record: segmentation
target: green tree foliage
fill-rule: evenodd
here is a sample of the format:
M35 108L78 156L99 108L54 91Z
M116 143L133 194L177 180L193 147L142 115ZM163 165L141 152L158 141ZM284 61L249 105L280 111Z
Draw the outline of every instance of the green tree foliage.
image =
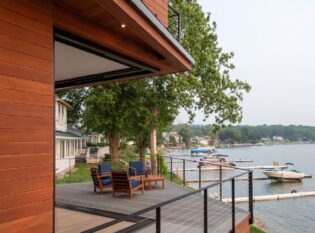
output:
M259 126L235 126L223 129L219 134L219 139L224 142L237 143L253 142L251 143L259 142L263 138L268 138L272 140L273 136L278 136L282 137L286 140L293 141L315 141L315 127L303 126L299 126L289 125L291 126L273 125L269 126L265 125Z
M69 110L68 108L67 117L68 123L71 125L78 126L81 124L81 120L83 112L82 104L84 100L88 94L89 90L89 88L83 88L79 89L76 89L65 91L58 93L58 96L63 99L72 106Z
M255 126L239 125L237 126L231 126L220 130L217 135L220 141L227 143L255 143L260 142L262 138L273 140L271 139L275 136L279 136L282 137L286 140L293 141L315 141L315 127L290 125L291 126L275 125L265 125ZM206 136L215 137L211 129L211 125L188 125L180 124L178 125L173 125L169 131L175 131L179 133L184 129L188 128L190 132L190 137L201 136Z
M192 132L191 128L187 125L185 125L185 126L181 128L178 132L181 137L183 138L183 142L188 146L190 145L190 141L192 137Z
M237 79L233 80L230 77L230 72L235 66L229 61L233 57L233 53L225 53L218 43L218 39L216 33L216 23L210 21L210 13L206 14L203 12L201 7L196 0L171 0L171 5L181 13L181 19L182 37L181 42L194 58L195 62L190 73L183 73L173 76L172 84L177 92L178 99L180 106L186 109L193 119L195 110L200 110L204 112L206 118L210 116L215 116L215 125L214 129L227 124L240 122L242 118L242 109L240 103L243 99L243 93L250 91L250 87L247 83ZM171 21L169 26L174 28L174 23Z
M132 129L132 124L129 123L130 118L135 115L135 111L137 108L137 90L136 86L125 83L116 83L92 88L84 101L84 109L82 122L88 131L104 134L107 139L108 139L110 147L110 151L112 162L119 162L119 150L118 152L120 138L127 135Z
M92 88L84 101L83 124L92 131L106 134L111 146L111 152L114 159L118 159L118 142L123 132L127 136L131 135L138 139L140 145L145 145L144 141L140 142L141 137L147 138L150 133L151 158L152 170L156 172L156 158L157 130L161 131L166 128L173 122L181 107L187 110L192 120L197 109L203 111L206 117L214 116L216 124L211 130L227 124L240 122L242 117L242 109L240 105L244 92L248 92L251 88L248 84L237 79L233 80L230 77L230 71L235 67L230 61L234 53L225 53L219 45L215 30L217 25L210 21L210 14L205 14L196 0L170 0L170 4L181 13L181 25L182 33L181 42L194 58L196 63L192 65L192 71L177 74L137 81L133 81ZM174 29L175 23L170 19L170 29ZM201 134L208 133L209 128L205 131L201 131Z
M170 143L171 141L172 146L177 146L177 143L175 137L172 135L169 136Z

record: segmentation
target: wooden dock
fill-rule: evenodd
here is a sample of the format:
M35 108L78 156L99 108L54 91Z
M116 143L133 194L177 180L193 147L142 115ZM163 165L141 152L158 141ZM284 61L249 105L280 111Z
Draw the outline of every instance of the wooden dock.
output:
M281 168L287 168L287 166L252 166L248 167L239 167L237 168L251 170L264 169ZM218 170L221 168L217 165L214 165L209 167L205 166L202 166L201 171ZM199 168L195 167L193 168L185 168L185 172L186 171L199 171ZM234 169L236 168L230 167L222 167L222 169L227 170ZM175 171L183 171L184 169L180 168L176 168L172 170Z
M255 162L253 160L247 159L237 159L239 160L234 160L231 162L239 162L237 163L244 162Z
M292 193L280 194L268 195L258 196L254 196L253 200L256 201L266 201L279 200L295 198L308 197L310 197L315 196L315 191L312 191L308 192L300 192ZM248 202L248 197L239 197L235 198L235 200L236 203ZM231 203L233 199L229 198L225 198L221 201L228 203Z
M201 182L218 182L221 180L218 178L208 178L204 179L201 179ZM198 183L199 181L199 179L190 179L185 181L187 182L185 183ZM253 177L253 180L267 180L270 178L266 177ZM248 177L240 177L238 178L234 179L240 181L244 181L248 180Z
M206 179L201 179L201 182L218 182L221 180L218 178L204 178ZM270 180L270 178L265 176L263 177L253 177L253 180ZM199 181L199 179L190 179L185 181L187 182L185 183L198 183ZM248 180L248 177L239 177L234 180L238 181L244 181ZM305 175L304 178L312 178L312 175ZM181 178L182 180L182 176L178 176Z

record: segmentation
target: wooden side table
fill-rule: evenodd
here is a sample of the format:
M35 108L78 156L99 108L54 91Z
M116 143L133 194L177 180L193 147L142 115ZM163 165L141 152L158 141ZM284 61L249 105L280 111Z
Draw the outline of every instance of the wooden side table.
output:
M144 183L145 186L146 182L148 184L147 188L148 190L152 190L152 182L158 183L156 182L162 182L162 186L163 190L165 186L164 185L164 178L160 176L156 175L149 175L148 177L144 177L143 179Z

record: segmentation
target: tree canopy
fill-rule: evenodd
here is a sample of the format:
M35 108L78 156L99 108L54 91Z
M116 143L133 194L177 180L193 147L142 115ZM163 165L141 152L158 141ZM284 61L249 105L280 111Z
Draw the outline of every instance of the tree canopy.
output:
M104 134L109 140L111 148L117 148L111 152L116 160L118 156L117 145L122 134L132 136L139 141L139 146L147 145L142 138L150 136L151 159L152 167L155 167L155 159L157 139L157 130L162 131L172 124L180 109L184 108L189 114L192 120L196 110L202 110L206 117L215 116L215 125L211 129L241 121L242 113L241 103L244 93L250 91L250 86L245 82L230 77L230 71L235 67L230 61L234 53L225 53L219 45L216 33L216 24L211 21L209 13L205 14L196 0L170 0L171 5L181 13L181 43L195 59L191 71L134 81L129 81L91 88L83 99L84 107L75 104L78 118L82 116L83 125L92 131ZM170 18L169 28L174 30L175 22ZM188 142L189 132L184 131L182 133ZM70 92L65 98L71 99L74 94Z

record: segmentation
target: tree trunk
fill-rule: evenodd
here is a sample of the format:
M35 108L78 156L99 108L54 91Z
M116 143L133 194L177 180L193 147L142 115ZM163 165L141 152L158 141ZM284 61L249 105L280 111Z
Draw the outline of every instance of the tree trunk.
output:
M157 145L156 128L152 128L151 130L150 147L151 164L152 173L157 174L157 160L156 156L157 152Z
M115 131L117 130L112 130L109 140L110 148L111 162L114 163L118 163L119 161L119 134Z
M145 163L145 153L144 155L145 149L144 142L144 138L142 133L140 133L139 138L139 144L140 160L141 160L144 165Z
M145 148L142 144L140 147L140 160L141 160L144 165L145 163L145 152L144 154L145 150Z
M152 113L154 120L154 125L151 130L150 144L150 148L151 166L152 172L153 174L157 174L157 155L156 157L157 151L157 133L156 127L157 115L157 107L155 103L153 106ZM157 97L156 96L157 92L155 84L153 79L153 94L154 102L155 102Z

